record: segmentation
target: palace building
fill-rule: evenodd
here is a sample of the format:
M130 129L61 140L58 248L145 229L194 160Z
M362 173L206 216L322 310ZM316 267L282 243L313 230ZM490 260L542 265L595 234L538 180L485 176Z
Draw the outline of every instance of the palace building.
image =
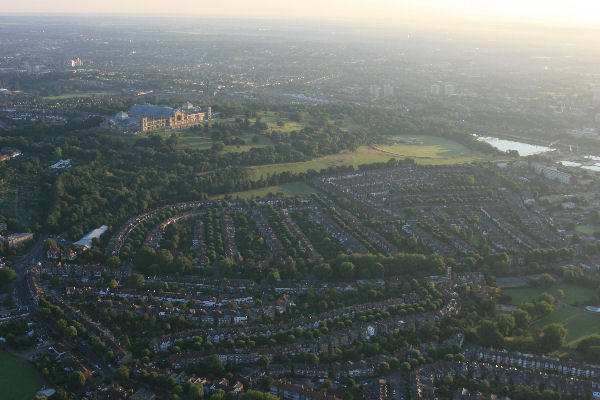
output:
M212 110L210 106L203 109L196 107L188 101L179 108L173 108L165 106L147 105L133 105L128 112L121 111L108 121L109 127L120 131L132 133L168 129L173 130L192 127L200 124L204 121L211 119L212 115Z

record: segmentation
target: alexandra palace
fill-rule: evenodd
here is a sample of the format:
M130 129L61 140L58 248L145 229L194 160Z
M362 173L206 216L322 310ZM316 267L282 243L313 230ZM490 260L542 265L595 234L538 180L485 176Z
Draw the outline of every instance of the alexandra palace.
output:
M212 111L210 105L204 109L196 107L188 101L179 108L173 108L165 106L158 106L149 104L143 105L133 105L128 112L121 111L108 121L108 126L113 129L127 133L144 132L158 130L173 130L192 127L200 124L204 121L211 119L212 115Z

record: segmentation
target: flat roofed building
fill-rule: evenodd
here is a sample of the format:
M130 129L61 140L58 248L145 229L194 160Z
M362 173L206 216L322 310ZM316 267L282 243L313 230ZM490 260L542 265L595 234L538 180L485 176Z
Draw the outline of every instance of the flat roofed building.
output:
M88 249L92 247L92 240L98 238L100 238L101 235L108 230L108 226L104 225L91 231L83 237L78 241L74 243L77 246L79 246L85 249Z
M29 233L16 233L5 236L5 240L9 248L15 248L19 246L21 244L33 239L33 233L27 232Z

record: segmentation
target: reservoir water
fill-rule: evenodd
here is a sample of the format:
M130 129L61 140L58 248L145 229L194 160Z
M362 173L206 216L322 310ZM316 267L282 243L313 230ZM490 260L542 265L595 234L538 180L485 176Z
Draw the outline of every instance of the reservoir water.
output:
M483 141L502 151L509 151L516 150L520 156L527 156L549 152L557 150L552 148L544 146L530 144L492 137L478 137L477 140Z

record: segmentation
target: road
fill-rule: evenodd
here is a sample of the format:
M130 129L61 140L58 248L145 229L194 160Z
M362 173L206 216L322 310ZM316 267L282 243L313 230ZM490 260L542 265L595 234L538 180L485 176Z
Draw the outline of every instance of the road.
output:
M14 285L14 295L17 306L22 309L33 310L36 306L28 286L26 277L26 273L30 267L43 260L43 245L48 236L45 234L41 234L31 251L25 255L19 260L15 262L13 267L17 275Z

